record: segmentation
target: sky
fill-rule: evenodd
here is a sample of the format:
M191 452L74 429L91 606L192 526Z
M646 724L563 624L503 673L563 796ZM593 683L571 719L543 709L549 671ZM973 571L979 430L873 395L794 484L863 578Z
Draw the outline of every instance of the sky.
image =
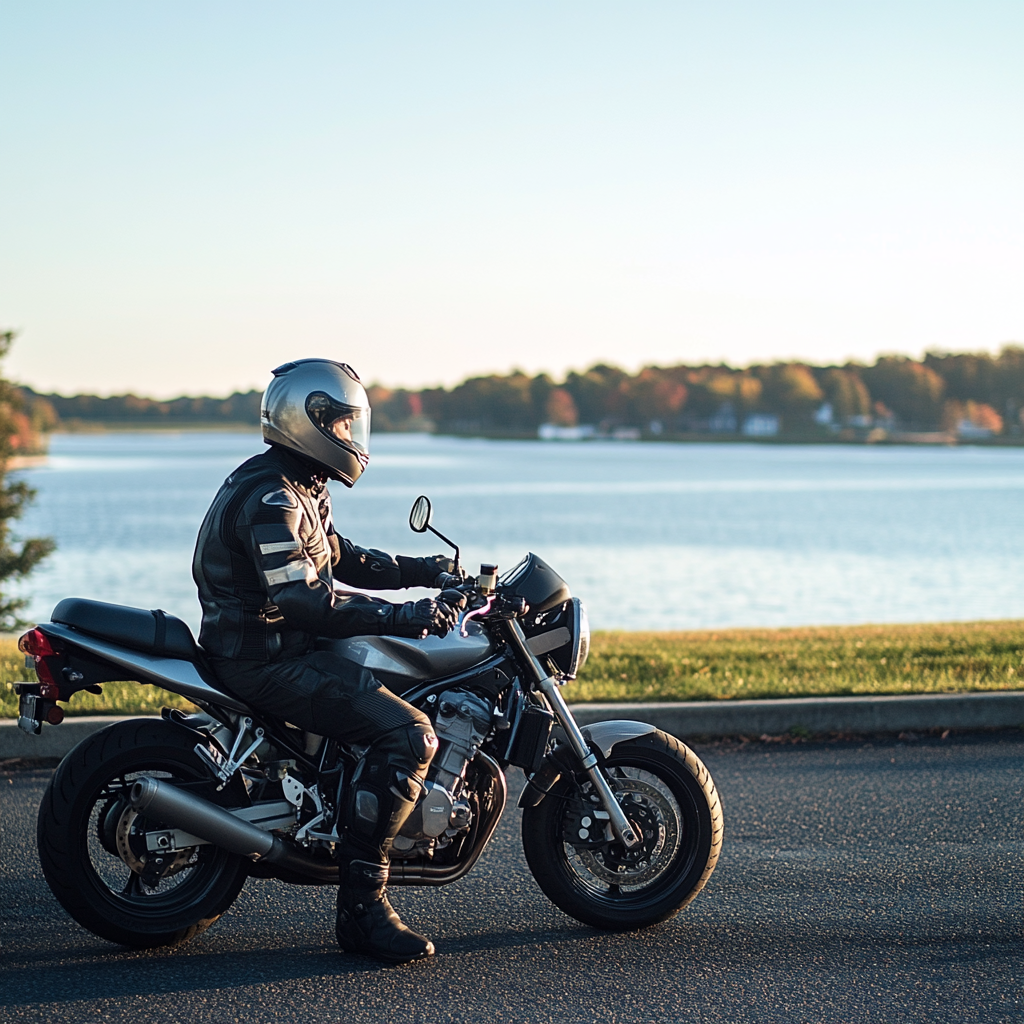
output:
M883 351L990 350L1024 337L1024 5L1009 0L676 2L294 3L179 0L173 4L5 0L0 21L0 325L20 332L4 373L41 391L213 395L265 386L272 366L316 354L348 361L369 381L419 387L517 367L556 375L603 360L634 369L649 363L869 360Z

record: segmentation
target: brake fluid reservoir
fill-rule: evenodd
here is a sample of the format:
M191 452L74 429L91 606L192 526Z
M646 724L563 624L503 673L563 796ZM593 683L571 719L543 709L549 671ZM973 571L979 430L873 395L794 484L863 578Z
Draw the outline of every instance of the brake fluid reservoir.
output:
M480 568L480 574L477 578L478 585L483 591L488 593L493 592L496 586L498 569L498 565L483 563Z

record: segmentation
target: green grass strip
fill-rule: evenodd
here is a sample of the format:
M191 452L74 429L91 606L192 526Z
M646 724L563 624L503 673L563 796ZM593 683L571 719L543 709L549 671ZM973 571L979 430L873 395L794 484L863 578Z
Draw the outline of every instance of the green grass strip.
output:
M753 699L813 696L886 695L1009 690L1024 688L1024 620L988 622L699 631L672 633L603 632L594 634L591 655L578 681L566 689L566 698L577 703Z
M921 694L1024 689L1024 620L989 622L673 632L600 632L593 635L590 657L579 679L563 691L570 702L638 702L745 699L817 696ZM101 696L82 692L64 707L69 715L157 713L162 706L190 708L185 699L153 686L122 682L103 684ZM18 703L11 682L35 678L12 640L0 640L0 717L16 717Z

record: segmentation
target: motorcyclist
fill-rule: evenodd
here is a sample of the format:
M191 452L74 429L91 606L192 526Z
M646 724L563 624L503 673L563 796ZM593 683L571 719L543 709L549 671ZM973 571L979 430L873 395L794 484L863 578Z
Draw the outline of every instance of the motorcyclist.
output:
M240 465L221 486L200 529L192 568L203 610L200 641L220 682L258 709L306 730L368 748L354 773L347 805L338 811L344 830L336 849L340 880L336 934L341 948L396 963L432 955L433 943L401 923L385 892L391 845L419 797L437 741L428 717L383 687L370 672L330 653L330 640L358 635L444 636L457 621L458 592L399 604L334 589L333 579L354 587L377 590L440 585L453 567L447 555L412 558L359 547L335 533L327 477L352 487L368 464L370 409L360 378L348 365L322 359L302 359L277 367L262 399L262 434L270 449Z

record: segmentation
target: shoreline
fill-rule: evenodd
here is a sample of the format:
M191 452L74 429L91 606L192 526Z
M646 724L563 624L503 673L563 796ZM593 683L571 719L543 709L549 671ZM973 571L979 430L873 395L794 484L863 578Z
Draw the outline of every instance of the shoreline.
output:
M609 434L577 439L541 438L534 432L482 432L385 430L377 428L377 436L424 436L470 440L534 442L549 445L591 445L596 443L625 444L689 444L781 446L905 447L926 448L947 447L1024 448L1024 436L997 436L986 438L962 438L944 433L894 432L885 436L843 437L837 435L819 436L796 433L764 437L733 434L697 433L619 437ZM68 421L45 436L96 434L150 433L157 434L190 433L227 433L258 434L259 424L204 421L186 423L109 421ZM17 469L41 464L47 453L12 457L8 461L8 468Z

